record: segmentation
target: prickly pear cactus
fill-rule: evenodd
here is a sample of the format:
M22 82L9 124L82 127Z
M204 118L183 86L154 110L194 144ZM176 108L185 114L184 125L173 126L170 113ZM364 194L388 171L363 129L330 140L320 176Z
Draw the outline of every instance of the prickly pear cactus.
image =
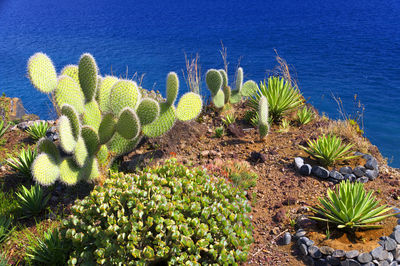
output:
M194 119L200 114L202 107L202 101L199 95L191 92L185 94L180 98L175 107L179 90L179 79L176 73L172 72L168 74L166 82L166 100L150 98L146 90L139 87L134 81L121 79L113 76L101 77L93 55L83 53L77 65L66 65L58 77L52 62L48 56L42 53L37 53L28 60L28 75L33 85L41 92L53 94L60 114L58 125L60 140L58 144L44 138L39 141L38 145L39 155L33 164L32 169L33 178L40 184L45 186L53 184L58 180L68 185L74 185L80 181L92 181L102 179L106 176L107 170L113 159L134 149L138 144L143 136L152 137L161 136L172 128L176 120L186 121Z

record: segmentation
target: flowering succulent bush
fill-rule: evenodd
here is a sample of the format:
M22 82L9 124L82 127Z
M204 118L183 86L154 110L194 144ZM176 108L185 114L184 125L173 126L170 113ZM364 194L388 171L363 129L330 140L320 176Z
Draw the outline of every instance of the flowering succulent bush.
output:
M243 192L231 186L222 178L208 176L205 171L197 168L191 169L177 163L175 158L160 166L153 168L147 168L137 175L125 175L121 173L112 174L102 187L98 186L89 196L72 206L72 215L64 222L63 235L73 245L68 264L87 264L126 265L131 264L144 265L156 263L167 263L171 265L183 264L198 265L203 264L234 265L246 261L252 238L252 226L248 214L250 208Z

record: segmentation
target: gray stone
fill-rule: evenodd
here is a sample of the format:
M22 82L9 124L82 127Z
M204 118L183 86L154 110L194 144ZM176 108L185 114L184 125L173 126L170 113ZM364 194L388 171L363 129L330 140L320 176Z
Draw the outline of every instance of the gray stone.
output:
M392 253L390 252L388 252L388 258L385 260L388 261L390 264L394 259L394 257Z
M373 259L371 254L369 253L361 253L357 258L359 262L363 263L367 263L372 261L372 259Z
M334 251L334 249L328 246L324 246L320 247L320 250L322 254L327 255L332 255L332 254Z
M363 266L375 266L375 265L372 261L367 263L361 264Z
M314 241L307 238L307 239L304 244L305 244L309 247L314 245L316 243Z
M316 176L317 177L324 179L327 179L329 176L329 171L323 167L319 166L313 166L312 169L312 174Z
M368 160L375 158L371 155L369 154L364 154L362 157L363 159Z
M379 261L378 265L381 266L389 266L389 262L385 260L383 261Z
M303 256L307 256L308 254L308 249L306 245L305 244L301 244L299 247L300 250L303 255Z
M338 258L342 258L345 257L346 253L344 250L336 250L332 253L332 257Z
M282 245L286 245L290 244L291 240L291 234L288 232L287 232L283 235L282 240Z
M362 183L367 183L369 180L369 178L364 176L363 177L357 178L356 181Z
M340 181L344 179L343 175L337 171L333 170L331 172L330 170L329 177L330 177L338 181Z
M394 229L395 231L399 231L400 229L400 225L396 225Z
M355 258L356 257L360 254L358 250L350 250L352 251L347 251L346 254L346 258L351 259Z
M335 266L340 265L340 259L330 256L327 256L326 259L329 264Z
M294 165L296 170L298 171L301 167L303 164L304 166L304 162L303 158L299 157L296 157L294 160Z
M388 252L381 246L380 246L376 248L371 251L371 254L374 259L379 260L386 260L388 257Z
M303 237L299 237L297 241L298 246L299 245L304 244L306 244L306 241L309 239L307 237L301 236Z
M377 178L379 174L378 171L374 170L367 169L365 173L365 176L369 178L371 180L373 180Z
M398 266L398 263L396 261L392 261L394 262L391 262L389 266Z
M302 175L309 176L311 173L312 168L311 165L307 164L305 164L301 166L299 170L299 173Z
M400 244L400 230L396 230L389 236L392 238L398 243Z
M318 258L320 259L315 259L314 261L314 265L317 266L326 266L327 264L327 260L324 258Z
M303 229L298 229L295 234L295 237L300 238L300 237L304 237L306 235L306 231Z
M308 247L308 252L311 257L316 258L321 258L322 254L317 246L312 246Z
M372 170L378 170L378 163L376 159L375 158L371 158L367 160L365 164L365 168Z
M345 174L344 177L345 180L349 180L350 182L354 182L355 181L357 177L353 174Z
M344 266L361 266L361 265L358 261L351 259L348 259L341 261L341 265Z
M353 169L353 174L357 177L361 177L365 175L366 169L366 168L362 166L358 166Z
M399 262L400 262L400 246L397 246L395 250L391 252L395 252L393 253L394 257L394 261L395 260Z
M304 261L305 265L312 266L316 265L315 264L314 259L312 257L308 256L307 255L304 259Z
M340 167L339 171L342 175L351 174L352 174L353 171L351 167L349 166L345 166L341 168Z
M396 241L393 239L389 237L387 237L385 241L384 239L384 246L385 250L389 251L394 250L396 249L397 245Z

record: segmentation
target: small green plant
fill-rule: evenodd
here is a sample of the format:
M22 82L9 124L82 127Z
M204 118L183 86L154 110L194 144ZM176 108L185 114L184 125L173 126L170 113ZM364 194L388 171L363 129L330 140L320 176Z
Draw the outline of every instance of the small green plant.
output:
M35 184L36 185L31 186L29 190L23 185L20 189L16 194L18 199L18 208L22 215L21 218L28 218L40 214L45 207L50 197L49 193L46 197L43 189L39 185Z
M3 137L3 136L10 126L10 124L4 125L4 121L3 119L0 123L0 138Z
M41 123L37 122L32 125L26 129L26 131L30 136L32 139L36 141L46 136L46 134L50 126L47 122L43 121Z
M229 114L224 117L226 118L222 118L222 121L226 127L227 127L232 124L235 123L236 119L236 116L234 114L232 115Z
M299 110L298 109L297 115L297 119L299 123L303 125L307 124L313 120L315 114L314 113L312 109L306 106Z
M279 127L279 132L288 132L290 128L290 121L286 119L282 119Z
M392 210L392 208L385 205L377 207L380 201L373 196L373 191L366 192L363 183L357 182L352 183L348 180L342 182L336 186L336 193L329 188L327 191L327 197L323 198L319 198L320 205L315 208L310 208L317 216L309 217L315 220L325 222L336 224L338 228L346 228L350 229L359 228L380 228L380 225L372 224L383 220L386 218L396 215L397 213L384 214Z
M7 266L9 265L8 262L6 255L2 253L0 253L0 266Z
M12 227L12 217L8 216L5 216L1 215L0 218L0 244L6 240L12 232L14 229L14 227Z
M97 186L84 200L76 200L71 209L71 216L63 222L62 234L72 245L68 263L79 265L94 265L98 264L109 265L187 265L191 264L210 265L236 265L246 261L251 243L253 242L251 221L248 214L251 210L244 192L228 184L225 179L217 176L209 176L204 169L190 168L177 163L176 159L169 159L162 165L152 168L147 168L137 174L127 175L120 173L110 176L103 186Z
M215 137L220 138L225 135L225 130L223 126L221 126L216 128L215 129Z
M48 230L48 231L44 233L43 237L36 238L36 244L27 248L26 256L28 257L29 262L35 265L64 265L67 259L65 249L67 249L66 245L61 238L58 229Z
M242 190L247 190L251 187L255 186L258 178L258 175L253 171L251 169L250 165L245 161L227 161L229 162L225 162L225 167L224 167L228 174L228 176L232 181L234 185L238 187Z
M26 148L28 149L23 149L18 156L19 157L12 157L7 160L7 164L16 171L26 177L31 177L31 167L33 162L37 156L38 154L36 149Z
M329 223L327 223L326 235L326 239L328 239L329 240L331 236L329 227Z
M308 147L300 146L300 147L311 156L316 159L325 166L333 165L332 164L337 161L347 160L359 157L359 155L350 155L353 144L342 144L342 140L338 137L332 134L326 135L324 134L315 140L307 140Z

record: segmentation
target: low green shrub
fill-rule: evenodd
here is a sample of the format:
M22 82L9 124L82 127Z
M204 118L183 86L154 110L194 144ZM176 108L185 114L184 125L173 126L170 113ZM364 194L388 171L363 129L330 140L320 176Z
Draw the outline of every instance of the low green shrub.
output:
M44 121L43 121L39 123L37 122L30 126L26 131L30 136L32 139L36 141L46 136L47 131L49 128L50 127L48 123Z
M31 168L32 164L36 157L37 157L38 153L36 149L26 148L28 149L23 149L18 156L19 157L11 157L7 160L7 164L16 171L22 175L29 178L31 177Z
M12 227L12 217L9 217L1 215L0 218L0 244L4 242L7 239L14 229L14 227Z
M0 266L6 266L10 265L8 263L8 261L6 257L5 254L1 253L0 254Z
M19 192L16 193L17 198L18 208L22 215L21 219L22 218L28 218L32 216L35 216L41 213L41 212L45 207L50 197L50 193L46 196L44 191L39 185L35 184L28 189L24 186L21 187Z
M4 125L4 120L1 120L0 125L0 138L3 137L3 136L10 126L10 124Z
M304 125L309 123L310 122L311 122L315 115L312 109L306 106L299 110L298 109L297 116L297 120L300 124Z
M223 126L219 126L221 127L216 127L215 130L215 136L216 138L220 138L225 135L225 130Z
M63 234L73 247L68 261L70 265L83 264L88 265L95 264L144 265L160 263L172 265L196 265L203 264L234 265L246 261L250 245L253 241L251 220L248 215L250 209L244 193L228 184L223 178L208 176L205 171L197 168L191 169L177 163L175 158L167 161L162 165L154 168L147 168L138 174L128 175L121 173L112 174L105 182L104 186L97 186L91 194L82 200L78 200L71 209L72 215L63 222Z

